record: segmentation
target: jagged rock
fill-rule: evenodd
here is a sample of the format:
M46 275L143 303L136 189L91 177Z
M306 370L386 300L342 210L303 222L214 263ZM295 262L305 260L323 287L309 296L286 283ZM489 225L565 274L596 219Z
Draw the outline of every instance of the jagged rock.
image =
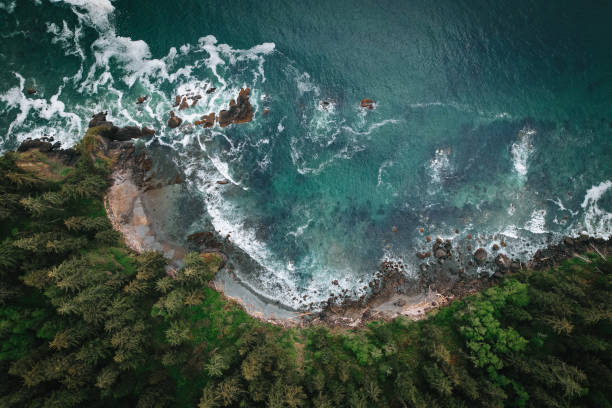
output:
M218 88L214 87L212 87L206 90L206 94L210 94L214 92L216 92L214 91Z
M215 120L215 114L214 112L207 115L203 116L199 119L201 120L197 120L193 123L197 126L197 125L201 125L205 128L209 128L213 126L214 126Z
M140 104L141 104L145 102L148 98L148 96L144 95L146 96L139 97L137 98L137 102L135 103Z
M363 98L360 105L363 108L368 108L366 109L372 110L374 107L374 102L373 100L368 98Z
M179 127L182 122L182 119L175 115L174 111L170 111L170 117L167 124L168 124L168 127L173 128Z
M179 106L181 102L182 96L178 95L175 98L175 103L174 101L173 107L175 107Z
M252 107L249 101L250 88L244 88L240 90L237 100L230 100L229 109L220 111L218 117L218 122L221 127L225 127L232 123L236 124L250 122L253 116L253 112Z
M475 261L480 264L486 261L487 257L487 253L485 249L483 248L479 248L474 252L473 256Z
M189 106L188 101L187 103L187 98L183 98L179 106L179 110L183 110L188 108Z
M106 120L106 118L107 112L100 112L98 113L93 115L88 125L89 128L100 126L112 127L113 123L109 121Z
M136 138L139 138L143 136L142 130L138 127L134 126L128 126L119 128L115 134L112 138L113 140L124 141Z
M497 251L499 250L499 246L497 244L493 244L492 249L493 251Z
M495 259L495 262L498 267L503 270L507 270L509 269L511 265L511 261L510 260L506 255L502 254L498 254Z

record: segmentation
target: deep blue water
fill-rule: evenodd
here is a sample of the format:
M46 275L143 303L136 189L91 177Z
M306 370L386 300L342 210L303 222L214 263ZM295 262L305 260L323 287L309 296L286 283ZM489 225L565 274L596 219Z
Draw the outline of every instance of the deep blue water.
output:
M425 236L451 238L458 249L467 234L481 237L483 247L505 240L507 254L525 259L538 248L567 234L587 233L608 238L612 231L612 120L612 2L476 1L201 2L197 1L20 0L0 2L0 149L11 149L28 136L51 135L69 145L81 137L91 113L107 109L115 123L146 125L159 131L147 146L171 146L170 158L185 173L190 197L205 204L206 212L179 214L184 235L213 226L249 254L260 267L237 272L259 291L286 304L299 305L291 299L308 292L312 299L326 299L333 279L357 295L363 293L358 279L371 277L383 259L403 260L411 277L418 277L420 260L414 255L425 247ZM203 95L197 106L179 113L186 122L226 106L244 85L251 87L255 116L251 123L227 127L168 129L165 124L175 95L190 92ZM372 98L376 104L372 111L359 107L362 98ZM146 104L135 105L137 96L149 95ZM212 85L219 89L209 96L203 91ZM215 182L225 177L232 183L222 186ZM28 87L36 87L37 95L26 95Z

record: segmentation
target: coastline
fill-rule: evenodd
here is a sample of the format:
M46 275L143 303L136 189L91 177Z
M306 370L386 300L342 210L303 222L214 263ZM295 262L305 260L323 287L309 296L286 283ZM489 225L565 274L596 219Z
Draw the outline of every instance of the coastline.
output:
M285 327L293 327L314 324L322 324L332 327L357 327L373 320L391 320L400 316L415 320L424 319L429 312L463 297L493 285L506 274L523 268L540 269L552 266L560 261L582 253L595 251L605 254L612 250L612 241L581 236L576 238L564 237L560 242L538 250L528 262L522 263L498 254L494 261L484 262L495 272L490 276L466 275L461 270L457 274L449 247L446 257L439 257L418 280L407 280L402 273L402 265L384 262L369 284L371 290L368 296L357 299L335 297L329 299L320 311L303 311L291 309L258 293L234 273L235 265L231 264L221 269L210 285L228 300L237 304L251 316L265 322ZM162 220L164 216L172 212L172 198L182 185L179 176L174 180L161 179L152 170L151 158L135 149L133 142L127 141L109 147L114 161L111 176L111 183L104 200L107 214L114 228L122 233L127 246L137 252L156 250L162 252L169 261L167 271L169 275L182 266L182 261L188 249L196 249L202 252L217 252L222 254L226 260L233 251L230 241L217 236L215 232L200 232L187 237L187 243L178 243L163 234ZM439 240L434 245L434 253L448 245Z

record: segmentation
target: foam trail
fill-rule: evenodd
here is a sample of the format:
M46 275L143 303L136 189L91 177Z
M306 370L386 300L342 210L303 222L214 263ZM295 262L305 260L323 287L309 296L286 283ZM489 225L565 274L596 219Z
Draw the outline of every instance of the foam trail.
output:
M608 239L612 234L612 213L606 211L600 208L598 204L600 200L606 192L612 188L612 181L607 180L587 190L583 203L581 204L581 208L585 210L584 217L584 225L588 234L592 236Z

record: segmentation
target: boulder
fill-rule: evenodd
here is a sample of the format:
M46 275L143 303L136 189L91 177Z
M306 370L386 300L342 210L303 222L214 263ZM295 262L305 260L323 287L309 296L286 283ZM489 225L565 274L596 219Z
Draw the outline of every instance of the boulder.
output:
M31 95L36 94L37 92L37 90L33 88L28 88L27 91L28 94Z
M206 94L210 94L214 92L215 92L216 88L217 87L212 87L206 90Z
M120 141L125 141L136 138L139 138L143 136L142 130L136 126L128 126L119 128L112 139Z
M502 270L508 270L511 266L511 262L509 258L506 255L502 254L498 254L495 259L495 262L498 267Z
M477 263L481 264L486 261L487 257L487 253L485 249L483 248L478 248L474 253L473 255L474 259Z
M567 236L563 238L563 243L567 246L574 246L574 240L570 237Z
M143 127L142 130L142 135L145 136L152 136L156 134L156 131L147 127Z
M188 108L189 106L188 101L187 103L187 98L183 98L179 106L179 110L183 110Z
M170 117L167 124L169 128L174 128L178 127L182 123L182 119L175 115L174 112L175 111L170 111Z
M373 100L368 98L365 98L361 100L360 106L363 108L365 108L371 110L374 108L374 102Z
M148 96L144 95L146 96L139 97L137 98L137 102L135 103L140 104L141 104L145 102L148 98Z
M181 102L182 96L178 95L175 98L175 103L174 101L173 107L175 107L179 106Z

